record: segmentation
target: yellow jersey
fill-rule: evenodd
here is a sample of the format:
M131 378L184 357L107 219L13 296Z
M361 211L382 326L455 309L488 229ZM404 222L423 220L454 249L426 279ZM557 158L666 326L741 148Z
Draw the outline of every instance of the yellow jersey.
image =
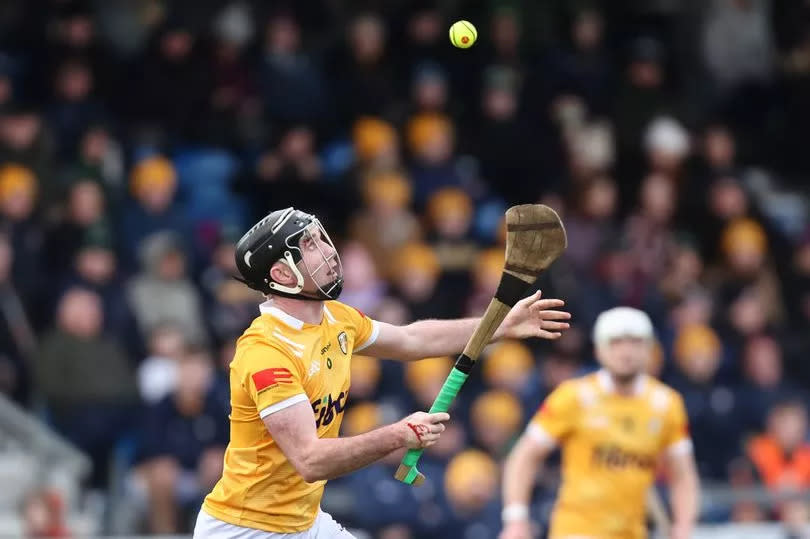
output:
M235 355L230 367L231 412L230 417L230 441L225 454L223 476L204 501L203 508L211 516L234 525L279 533L304 532L312 526L316 517L326 481L308 483L299 475L274 441L262 419L299 402L310 402L314 414L318 438L333 438L338 436L350 383L350 362L352 353L371 345L380 331L377 323L353 308L336 301L324 303L322 322L318 325L306 324L266 302L260 306L260 314L237 341Z
M638 539L646 537L645 514L646 491L652 486L659 458L665 453L690 452L692 447L684 404L679 394L659 381L647 376L638 379L632 395L620 395L615 392L612 379L605 370L593 374L564 382L549 395L528 426L526 434L545 447L560 446L562 453L562 482L551 520L550 538L583 537L598 539Z

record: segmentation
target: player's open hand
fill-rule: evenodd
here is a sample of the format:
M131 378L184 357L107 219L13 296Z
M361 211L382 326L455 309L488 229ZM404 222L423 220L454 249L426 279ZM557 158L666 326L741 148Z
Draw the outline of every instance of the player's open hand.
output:
M555 340L561 336L561 331L569 328L568 320L572 317L569 312L559 309L564 306L564 301L557 299L541 299L541 290L518 302L510 311L504 320L496 337L519 339L536 337Z
M416 412L403 419L398 424L405 436L405 444L408 449L420 449L428 447L436 443L445 428L444 422L448 421L450 417L446 412L434 413Z
M508 522L504 527L498 538L499 539L532 539L534 537L531 524L528 520L521 520L519 521Z

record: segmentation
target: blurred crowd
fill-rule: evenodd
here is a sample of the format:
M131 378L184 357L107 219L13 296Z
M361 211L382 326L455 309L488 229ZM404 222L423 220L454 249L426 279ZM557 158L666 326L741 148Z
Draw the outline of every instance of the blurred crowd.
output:
M318 214L340 246L347 282L341 299L380 320L399 324L425 318L480 315L498 283L503 261L503 211L512 204L542 202L558 209L568 230L569 248L540 284L545 296L564 298L574 326L555 344L504 342L491 347L452 412L455 421L423 461L428 485L414 490L391 479L398 455L330 485L324 505L344 523L387 539L415 537L492 538L499 528L499 463L544 396L561 381L595 368L588 332L599 311L621 303L645 309L655 322L660 344L649 370L679 390L685 399L703 481L743 488L760 485L788 498L774 505L745 501L704 514L712 521L807 520L807 507L788 496L810 486L807 414L810 362L810 223L807 205L810 153L805 149L810 117L810 3L804 0L619 1L467 0L261 2L257 0L7 0L0 5L0 388L90 455L95 467L88 485L101 490L111 485L110 461L124 462L127 500L141 509L140 530L160 532L184 531L220 472L229 412L227 370L236 338L256 315L261 297L235 280L234 241L266 212L291 205ZM344 433L356 434L430 405L452 363L448 357L405 365L355 356ZM29 522L61 533L58 500L43 494L25 507ZM478 25L480 41L466 52L450 47L446 28L458 17ZM534 515L546 519L555 487L551 470L538 487Z

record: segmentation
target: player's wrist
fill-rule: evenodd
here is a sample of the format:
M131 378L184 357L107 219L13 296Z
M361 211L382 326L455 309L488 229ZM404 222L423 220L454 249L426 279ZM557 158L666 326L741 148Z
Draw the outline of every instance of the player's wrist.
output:
M412 432L403 419L403 421L390 425L391 436L395 442L397 449L409 446L410 439Z
M516 522L525 522L529 520L529 509L528 505L519 503L512 503L503 507L501 515L502 521L506 524Z

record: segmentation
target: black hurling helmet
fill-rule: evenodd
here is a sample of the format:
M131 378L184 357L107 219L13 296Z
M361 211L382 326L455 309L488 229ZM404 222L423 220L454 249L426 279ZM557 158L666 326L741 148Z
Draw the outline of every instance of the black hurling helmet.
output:
M343 285L343 274L341 262L334 245L320 222L315 216L290 207L270 213L246 232L236 245L235 256L236 265L241 275L238 279L250 287L263 293L298 299L318 300L333 300L339 298ZM281 285L270 278L270 269L278 260L286 263L298 280L294 286ZM303 292L305 279L297 265L301 261L316 286L316 292ZM321 259L316 263L308 262L302 255L302 248L318 250ZM324 274L335 277L326 284L319 284L319 278ZM330 252L324 252L323 243L331 247Z

